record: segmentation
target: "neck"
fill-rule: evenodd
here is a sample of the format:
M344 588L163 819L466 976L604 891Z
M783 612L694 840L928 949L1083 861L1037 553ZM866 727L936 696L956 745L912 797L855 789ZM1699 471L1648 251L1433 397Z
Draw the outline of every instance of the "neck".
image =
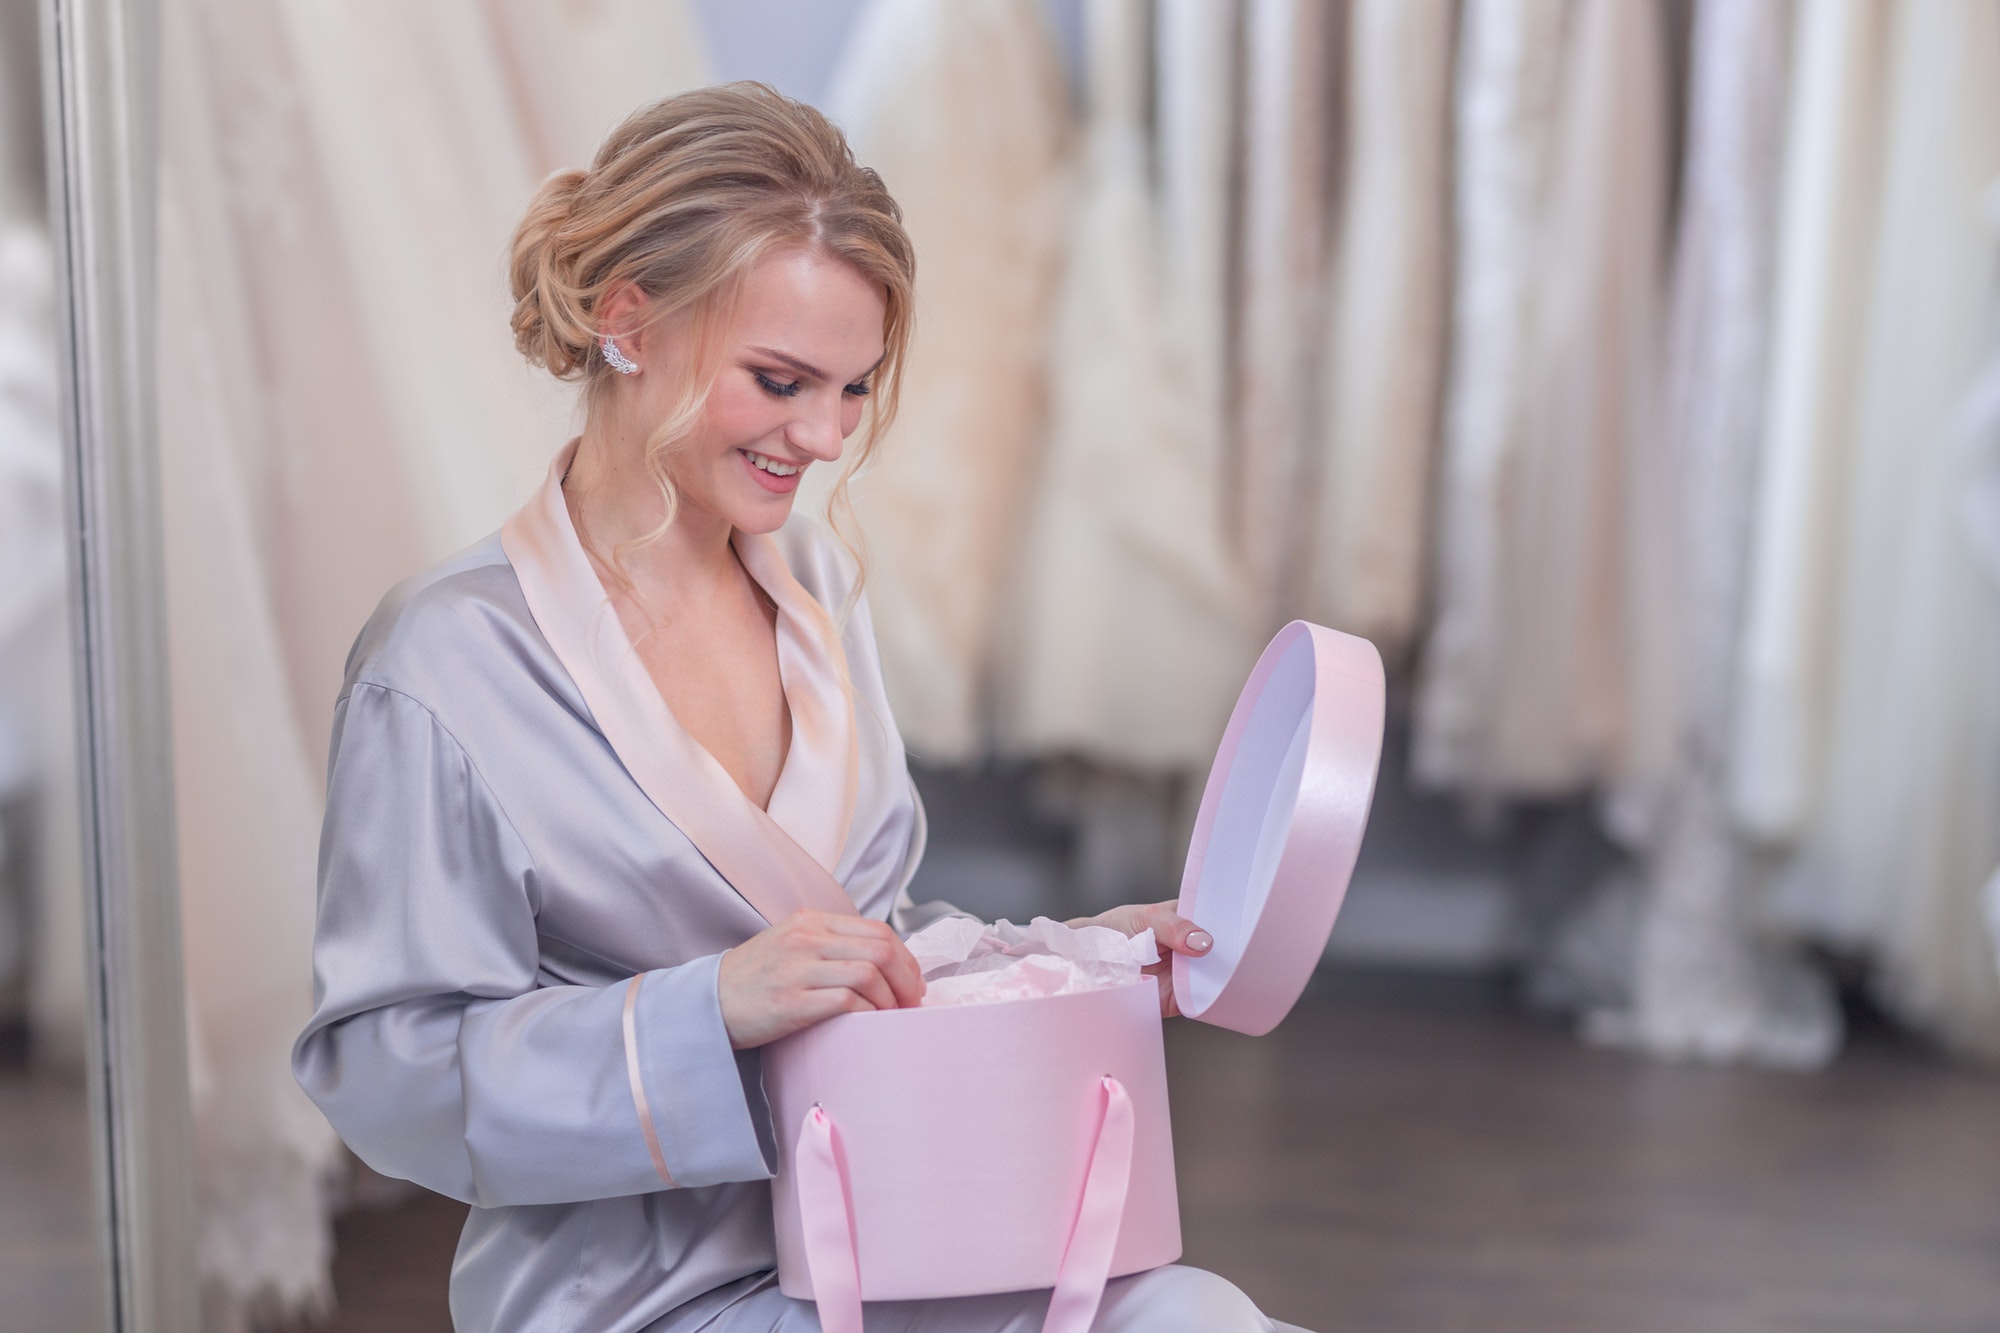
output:
M732 528L722 517L682 501L671 524L659 537L618 557L619 547L656 531L666 514L664 498L645 461L646 433L591 413L562 486L571 520L593 560L634 583L645 601L672 602L713 590L719 583L743 577L730 546Z

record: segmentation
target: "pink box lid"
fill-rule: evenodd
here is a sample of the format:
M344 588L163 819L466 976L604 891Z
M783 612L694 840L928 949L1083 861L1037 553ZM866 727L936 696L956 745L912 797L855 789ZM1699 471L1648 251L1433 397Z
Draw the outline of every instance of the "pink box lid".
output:
M1380 758L1385 714L1385 677L1379 653L1367 640L1296 620L1279 631L1260 657L1236 703L1206 784L1183 875L1179 911L1212 935L1215 945L1203 958L1173 957L1173 987L1182 1014L1255 1036L1270 1031L1291 1009L1320 960L1347 888L1366 826Z

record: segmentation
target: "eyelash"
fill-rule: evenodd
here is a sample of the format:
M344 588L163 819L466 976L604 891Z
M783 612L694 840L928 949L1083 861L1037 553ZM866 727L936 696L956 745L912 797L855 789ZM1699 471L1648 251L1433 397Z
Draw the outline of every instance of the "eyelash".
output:
M762 372L753 370L753 377L764 390L776 396L787 398L795 396L803 386L799 382L783 383L773 379ZM843 392L858 397L865 397L871 392L871 386L865 383L857 383L845 386Z

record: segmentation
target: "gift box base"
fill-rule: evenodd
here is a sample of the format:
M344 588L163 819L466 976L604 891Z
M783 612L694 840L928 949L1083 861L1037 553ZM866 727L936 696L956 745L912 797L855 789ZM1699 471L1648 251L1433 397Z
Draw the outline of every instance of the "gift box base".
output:
M763 1070L781 1156L774 1197L780 1288L796 1300L815 1298L805 1253L794 1162L801 1127L817 1105L834 1126L835 1151L846 1193L863 1300L931 1299L1051 1287L1075 1222L1104 1104L1105 1077L1122 1085L1134 1109L1130 1181L1110 1269L1114 1277L1173 1263L1181 1247L1158 989L1150 976L1139 983L1090 992L988 1004L851 1014L824 1022L767 1047Z

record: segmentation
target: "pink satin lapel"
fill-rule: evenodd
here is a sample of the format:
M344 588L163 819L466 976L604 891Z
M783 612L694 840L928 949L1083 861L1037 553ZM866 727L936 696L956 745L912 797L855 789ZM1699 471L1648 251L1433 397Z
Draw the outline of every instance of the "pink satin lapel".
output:
M792 657L810 656L815 646L783 631L788 616L780 615L780 664L794 718L794 741L778 786L783 789L796 758L810 754L798 784L819 794L840 811L837 842L825 814L803 826L815 849L801 845L779 820L747 799L722 766L679 725L647 673L574 533L560 484L575 447L572 442L557 456L542 490L502 526L501 541L537 625L576 684L604 736L650 801L691 840L716 869L766 920L776 922L802 908L853 913L856 907L828 869L843 843L854 800L852 781L835 801L820 756L826 745L853 745L851 704L844 739L826 716L837 712L824 692L823 679L845 680L844 668L821 663L785 665L787 637L793 639ZM800 725L801 701L791 689L793 676L814 682L803 710L813 721ZM746 565L785 610L785 602L746 558ZM806 750L799 749L800 734L810 734Z
M843 646L827 610L800 585L772 538L738 532L733 542L744 567L772 598L780 611L777 631L780 671L792 718L792 736L786 762L770 800L768 813L830 872L835 870L851 829L858 786L858 749L852 691Z

